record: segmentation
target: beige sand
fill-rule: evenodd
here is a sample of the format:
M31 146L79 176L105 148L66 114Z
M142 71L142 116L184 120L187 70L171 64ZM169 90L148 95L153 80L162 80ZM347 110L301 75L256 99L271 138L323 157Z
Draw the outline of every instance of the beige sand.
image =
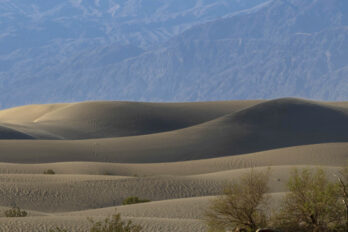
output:
M319 166L325 169L331 178L348 161L348 102L317 102L298 99L280 99L269 101L243 101L183 103L93 102L26 106L0 111L0 213L12 205L16 204L30 213L26 218L10 218L0 217L0 231L45 231L57 225L75 231L85 231L88 226L87 217L101 219L114 213L116 208L126 219L130 219L144 226L144 231L204 231L203 213L212 198L220 194L223 187L253 167L257 169L271 167L270 192L275 207L287 190L285 184L293 168L315 167ZM122 200L129 196L138 196L152 201L135 205L121 206ZM46 169L54 169L56 175L42 175Z

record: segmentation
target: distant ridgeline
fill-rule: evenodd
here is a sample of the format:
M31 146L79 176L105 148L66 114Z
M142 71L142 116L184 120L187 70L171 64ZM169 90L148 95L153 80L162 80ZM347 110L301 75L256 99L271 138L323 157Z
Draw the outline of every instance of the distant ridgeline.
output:
M294 96L325 100L348 100L348 0L281 0L267 1L263 0L229 1L222 0L192 1L165 1L161 3L148 4L139 0L139 4L131 5L128 0L114 2L110 1L84 1L74 3L40 0L32 7L27 6L26 2L14 3L6 1L0 3L0 12L9 12L10 16L1 13L0 60L0 103L2 108L18 105L35 103L64 102L103 99L154 101L185 101L235 99L258 99Z

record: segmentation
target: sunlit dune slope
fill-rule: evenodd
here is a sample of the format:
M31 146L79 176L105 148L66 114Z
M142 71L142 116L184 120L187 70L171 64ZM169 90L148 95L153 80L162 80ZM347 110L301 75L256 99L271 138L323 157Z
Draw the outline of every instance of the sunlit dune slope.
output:
M174 130L196 125L254 105L262 101L236 101L214 102L180 103L153 103L131 102L118 102L90 102L63 104L34 105L14 108L0 111L0 122L8 123L8 127L19 130L29 134L38 139L74 139L103 138L127 136L141 135Z
M335 175L348 161L348 102L320 102L289 98L265 101L241 101L177 103L103 102L91 102L24 106L0 111L0 227L0 231L45 232L57 226L73 231L86 231L89 226L87 217L101 220L115 212L115 207L126 218L142 225L146 232L188 231L197 232L207 229L201 218L210 201L222 192L223 188L253 167L257 170L271 169L268 195L272 198L271 209L279 208L279 201L287 191L286 183L293 168L315 168L319 166L326 171L330 179L336 179ZM5 218L1 212L14 205L19 206L30 214L24 218ZM135 196L152 201L147 203L122 206L122 201L129 196ZM54 170L55 175L43 175L48 168Z
M55 170L57 174L73 174L96 175L105 175L103 174L122 176L145 176L168 175L180 176L187 175L195 175L215 172L236 169L240 169L254 167L275 166L294 165L292 166L304 165L341 166L345 164L348 158L348 143L327 143L323 144L319 144L296 146L270 150L253 153L214 158L175 162L155 163L119 163L97 162L66 162L25 164L21 163L0 163L0 174L42 174L45 170L50 169Z
M297 99L278 99L257 104L206 122L181 129L144 135L112 138L79 140L0 140L0 159L4 162L21 162L26 163L81 161L135 163L146 163L167 162L202 159L241 154L268 150L285 147L312 144L339 142L348 142L348 113L346 109L316 102Z

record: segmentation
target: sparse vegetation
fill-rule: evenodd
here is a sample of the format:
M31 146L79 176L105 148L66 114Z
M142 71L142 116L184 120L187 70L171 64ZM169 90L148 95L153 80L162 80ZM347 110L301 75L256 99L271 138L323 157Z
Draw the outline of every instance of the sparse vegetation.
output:
M116 213L110 217L108 217L101 221L94 221L93 219L89 218L88 217L88 221L92 224L90 230L89 228L89 232L138 232L142 231L142 227L139 225L134 224L131 220L126 221L122 221L120 213ZM60 228L61 227L57 227L53 229L48 230L50 231L48 232L68 232L68 230Z
M50 231L48 232L68 232L68 230L57 227L53 229L48 230Z
M337 183L331 183L328 179L325 172L321 169L317 169L316 171L311 171L307 169L300 171L295 169L292 174L288 183L289 192L284 198L277 220L278 228L285 232L286 231L322 232L335 231L341 226L343 211L343 206L339 198L340 196L339 189Z
M222 196L217 199L213 200L208 211L207 211L205 220L209 227L209 231L244 231L255 232L259 228L270 226L278 231L285 232L347 232L348 226L348 168L344 169L340 174L337 182L330 182L329 178L323 170L319 168L315 170L304 169L300 170L294 169L287 184L289 192L282 200L280 209L271 218L265 213L268 206L268 200L265 194L268 191L267 184L269 176L269 172L265 172L261 173L254 170L242 176L240 180L227 188ZM265 231L272 231L272 229L268 229Z
M338 177L338 183L342 197L344 206L344 226L345 231L348 231L348 166L346 166L346 167L342 169Z
M255 231L259 228L267 225L267 217L264 209L267 207L268 199L265 195L268 189L269 170L263 172L252 169L249 173L242 175L239 181L234 183L224 190L224 194L217 199L212 201L212 203L206 214L205 222L206 221L210 231L229 231L236 228L240 228L249 231Z
M109 171L105 171L104 170L103 175L109 175L107 176L113 175L113 173Z
M134 196L130 196L132 197L129 197L123 200L123 205L134 204L141 203L150 202L150 200L146 199L139 199L141 198Z
M48 169L46 170L42 173L47 174L48 174L52 175L56 173L51 169Z
M5 211L4 213L5 217L26 217L28 215L26 211L22 210L18 207L15 206L10 209L6 210Z
M110 217L105 219L102 221L95 221L91 219L88 219L92 226L89 231L90 232L139 232L143 229L140 225L132 224L134 223L130 220L126 221L122 221L121 219L121 215L118 213Z

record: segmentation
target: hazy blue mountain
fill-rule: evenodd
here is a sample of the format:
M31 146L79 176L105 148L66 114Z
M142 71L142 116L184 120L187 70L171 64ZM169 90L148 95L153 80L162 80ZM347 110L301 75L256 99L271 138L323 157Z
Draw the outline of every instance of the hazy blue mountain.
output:
M55 90L62 87L58 84L61 81L67 84L76 85L91 83L90 78L97 79L102 75L98 72L95 76L88 75L78 76L87 69L100 69L104 71L112 69L110 65L138 55L146 50L151 50L174 36L195 25L230 15L237 11L249 8L265 1L265 0L168 0L71 0L67 1L55 0L33 0L29 1L19 0L0 0L0 89L1 93L0 102L0 107L36 102L81 100L87 98L93 99L99 96L94 90L99 83L92 83L89 89L79 90ZM52 97L44 94L43 90L52 93L59 94Z
M28 103L35 103L100 99L170 101L186 101L232 99L270 98L286 96L294 96L330 100L348 100L348 2L344 0L317 0L227 1L151 1L131 0L117 1L117 6L105 1L72 1L68 2L53 1L54 7L46 1L33 1L33 5L23 3L17 5L11 1L0 1L0 28L7 28L0 36L0 99L2 107ZM24 36L28 36L28 40L23 41Z
M22 0L0 0L0 5L1 53L21 48L33 48L61 40L80 40L89 43L100 43L117 42L123 44L131 43L142 48L156 45L181 32L195 24L226 16L236 11L254 6L266 0L165 0L64 0L32 0L28 1Z

